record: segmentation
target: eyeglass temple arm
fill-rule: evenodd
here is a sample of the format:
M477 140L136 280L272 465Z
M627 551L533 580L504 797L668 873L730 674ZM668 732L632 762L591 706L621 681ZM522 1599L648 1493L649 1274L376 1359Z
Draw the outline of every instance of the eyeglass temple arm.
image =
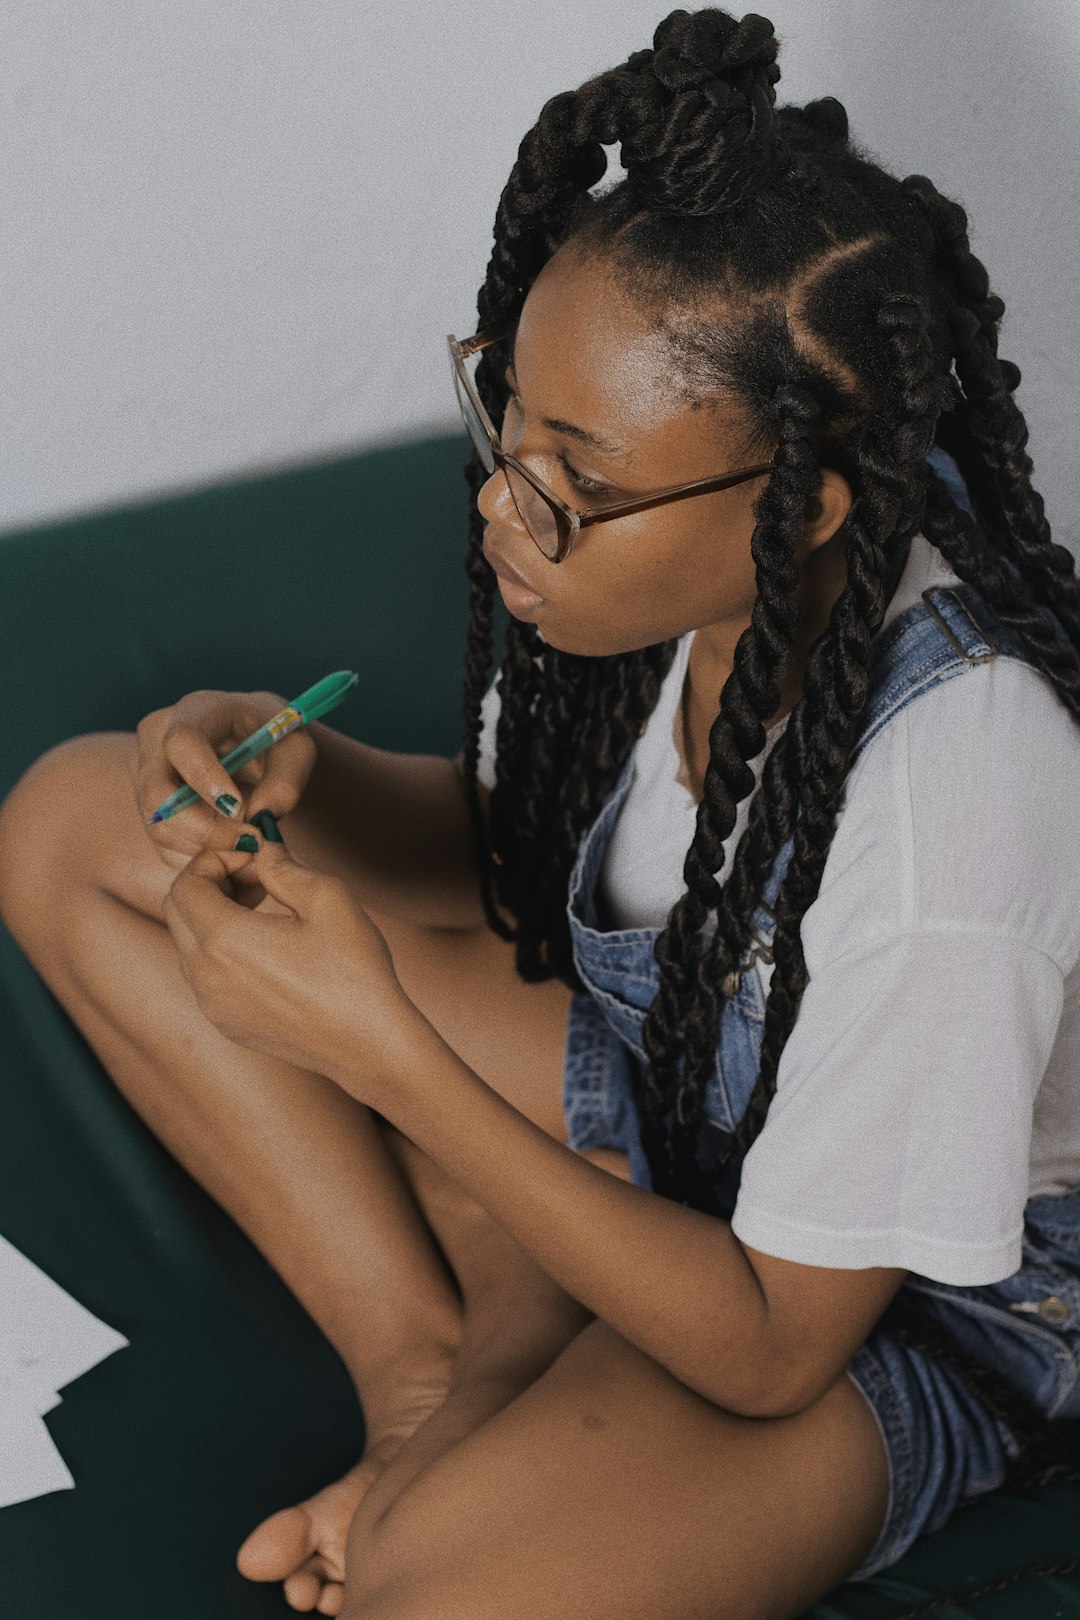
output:
M463 357L468 357L488 346L505 338L513 328L514 324L513 320L508 320L486 329L465 340L459 341L458 346Z
M732 487L739 482L775 470L776 462L742 470L736 474L698 481L666 491L596 507L578 515L581 527L615 512L627 512L665 503L680 498L685 495L710 489L718 490L725 487Z

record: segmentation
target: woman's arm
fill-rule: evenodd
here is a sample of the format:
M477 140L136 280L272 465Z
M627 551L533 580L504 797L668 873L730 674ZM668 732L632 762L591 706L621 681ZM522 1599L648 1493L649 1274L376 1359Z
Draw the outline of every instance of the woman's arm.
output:
M875 1324L907 1273L897 1268L832 1269L791 1263L746 1249L725 1220L694 1210L610 1175L557 1141L492 1089L452 1050L428 1021L412 1007L381 1073L374 1076L368 1060L339 1054L322 1069L347 1091L375 1107L486 1210L567 1293L698 1393L727 1410L747 1416L777 1416L804 1409L831 1386Z
M340 864L351 868L365 891L364 904L374 913L383 912L432 927L468 930L486 925L473 858L467 801L459 762L436 756L402 754L372 747L317 721L309 726L319 754L305 794L305 806L311 805L328 837L340 851ZM488 791L480 782L481 804L487 806Z

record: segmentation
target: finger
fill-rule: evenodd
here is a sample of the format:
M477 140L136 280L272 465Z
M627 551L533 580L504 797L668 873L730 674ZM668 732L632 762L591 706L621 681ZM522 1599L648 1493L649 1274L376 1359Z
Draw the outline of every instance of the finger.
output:
M319 1579L320 1585L328 1581L334 1580L339 1581L343 1578L343 1566L339 1557L329 1558L324 1552L316 1551L299 1567L300 1571L314 1574Z
M250 910L257 910L270 915L295 915L291 908L284 905L270 895L260 878L256 854L241 857L246 863L231 870L235 902ZM258 828L261 839L268 843L283 842L275 819L270 811L254 812L253 819Z
M279 819L295 810L306 788L317 758L316 744L306 727L300 726L259 757L265 761L262 779L248 797L245 813L251 822L261 810L268 809Z
M268 808L257 809L253 808L250 813L250 821L258 827L263 842L269 844L284 844L284 838L279 825L278 819L274 812Z
M232 737L225 737L220 744L220 754L207 736L194 726L170 726L162 739L162 750L166 763L172 767L181 782L193 790L219 821L224 816L233 821L244 821L244 788L222 767L222 755L232 752ZM168 794L162 794L162 799L167 799Z
M223 851L233 849L239 836L256 833L255 825L243 817L243 787L222 772L220 797L231 796L237 800L236 811L228 815L224 809L210 809L201 799L152 826L149 818L165 800L179 788L189 784L171 777L163 787L161 781L147 794L144 788L137 793L144 827L159 856L169 865L186 864L193 854L208 847Z
M283 840L278 842L266 837L253 861L253 868L268 895L303 921L321 914L324 908L339 899L343 886L340 881L296 860L289 851ZM266 818L260 818L260 831L267 827Z
M300 1571L286 1578L283 1584L283 1589L286 1600L295 1611L307 1612L313 1609L321 1592L321 1583L315 1575L306 1571Z
M145 817L145 829L160 859L175 871L185 869L193 857L205 849L211 849L224 857L233 853L239 837L259 837L259 827L247 821L232 822L219 813L215 821L205 806L199 804L181 811L164 822L148 825L149 817ZM251 858L240 852L241 861Z
M231 752L247 717L242 693L224 692L190 692L169 710L156 710L142 718L135 730L138 741L139 777L144 795L154 795L154 805L162 804L178 785L191 787L213 814L210 821L230 813L230 804L217 805L217 800L236 799L231 818L243 822L242 791L236 791L236 784L220 764L221 756ZM197 820L189 815L187 826Z
M263 915L295 917L294 911L272 897L258 879L257 872L253 865L232 873L232 881L235 903L245 909L258 911Z
M175 912L197 938L203 937L208 929L225 921L235 904L226 887L231 888L229 861L239 859L239 852L220 851L207 848L195 855L173 881L169 893Z
M127 756L125 766L133 791L143 827L159 858L174 871L182 869L195 851L206 845L206 836L199 837L197 829L191 830L191 815L185 821L182 815L151 826L150 818L160 805L179 784L169 776L167 786L160 773L149 772L143 762L143 747L140 742ZM193 807L200 818L209 819L209 813L200 803ZM179 822L180 836L176 836Z
M324 1586L317 1604L317 1610L320 1614L333 1617L339 1614L342 1606L344 1591L343 1585L334 1582L330 1582Z
M229 773L234 783L244 789L244 803L247 807L250 797L250 790L258 786L262 780L266 768L267 754L258 754ZM246 739L235 735L228 739L225 747L216 750L220 758Z

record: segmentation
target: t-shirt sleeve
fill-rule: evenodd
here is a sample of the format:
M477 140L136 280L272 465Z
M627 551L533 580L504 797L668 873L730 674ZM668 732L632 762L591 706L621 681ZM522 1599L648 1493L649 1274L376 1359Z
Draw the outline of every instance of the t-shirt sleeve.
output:
M496 756L495 733L501 706L500 696L496 689L497 673L482 700L481 711L482 728L479 741L478 778L490 791L494 788L496 775Z
M1065 978L1080 957L1080 891L1073 858L1080 836L1080 757L1074 723L1037 671L1005 659L955 677L911 702L867 748L851 773L818 896L803 918L802 937L809 976L796 1023L783 1051L767 1122L746 1156L732 1228L747 1245L792 1261L839 1268L900 1267L951 1285L981 1285L1009 1275L1019 1267L1035 1101L1061 1020Z

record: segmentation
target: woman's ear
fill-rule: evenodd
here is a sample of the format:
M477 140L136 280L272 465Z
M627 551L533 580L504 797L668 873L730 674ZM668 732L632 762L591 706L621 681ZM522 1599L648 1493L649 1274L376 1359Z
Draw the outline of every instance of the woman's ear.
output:
M846 518L854 502L854 494L846 478L835 469L823 468L818 493L808 500L805 513L804 547L812 551L832 538Z

